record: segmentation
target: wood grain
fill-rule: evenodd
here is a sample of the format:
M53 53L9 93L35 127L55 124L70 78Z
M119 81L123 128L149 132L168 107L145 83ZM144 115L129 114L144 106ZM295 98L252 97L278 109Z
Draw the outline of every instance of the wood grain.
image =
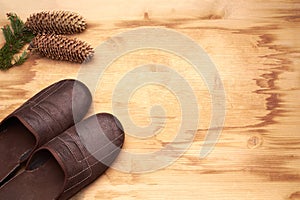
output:
M173 29L188 36L197 42L208 54L218 69L226 91L226 119L222 133L213 151L205 159L198 159L210 121L211 113L211 98L203 80L189 63L172 54L156 50L141 50L126 54L111 64L99 82L94 97L94 112L112 112L112 93L117 83L129 71L140 65L150 63L160 63L171 67L188 81L196 96L201 115L195 139L189 149L175 162L164 168L153 172L137 174L111 169L89 186L72 198L80 200L101 199L193 199L268 200L293 200L300 199L300 79L300 45L299 41L300 25L300 2L289 0L285 1L279 0L266 1L251 0L247 1L207 1L197 14L194 8L191 18L187 8L185 16L173 15L158 15L165 10L152 4L151 10L143 10L145 5L138 5L136 12L128 17L115 15L110 19L102 20L96 19L97 13L84 11L88 18L89 28L77 37L90 43L95 47L111 36L140 26L159 26ZM48 85L61 79L76 78L81 66L65 62L54 61L34 55L23 65L0 73L0 119L2 119L33 95ZM181 122L181 109L176 96L165 88L154 85L143 86L133 94L128 105L130 116L138 126L147 126L151 121L150 110L153 105L158 104L164 107L167 120L165 125L158 135L143 140L127 135L124 150L131 152L144 152L157 151L174 139ZM80 13L80 6L69 2L69 7L62 3L45 7L51 9L71 8ZM40 9L27 4L21 13L23 17ZM3 8L7 10L15 7L8 1ZM6 24L5 15L1 13L0 25ZM144 11L148 12L148 19L143 19ZM99 18L103 17L99 11Z

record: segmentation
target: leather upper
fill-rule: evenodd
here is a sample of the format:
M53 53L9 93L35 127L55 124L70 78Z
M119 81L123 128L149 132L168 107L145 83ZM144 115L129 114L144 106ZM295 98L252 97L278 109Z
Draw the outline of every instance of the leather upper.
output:
M30 168L30 166L38 156L38 152L45 149L49 151L57 161L63 170L65 177L65 182L60 195L58 198L60 200L67 199L100 176L113 162L119 153L124 141L124 131L118 120L112 115L105 113L100 114L88 118L78 123L44 145L34 153L30 160L28 161L27 168Z
M13 117L18 118L25 127L30 130L36 139L36 148L44 144L56 136L64 131L78 121L82 119L87 112L90 106L92 98L89 89L82 83L75 80L68 79L60 81L49 86L38 93L31 98L1 122L1 124Z

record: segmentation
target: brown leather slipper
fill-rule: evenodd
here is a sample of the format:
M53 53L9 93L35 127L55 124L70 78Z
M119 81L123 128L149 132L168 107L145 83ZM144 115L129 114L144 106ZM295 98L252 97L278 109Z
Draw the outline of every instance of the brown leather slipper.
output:
M74 125L74 123L82 119L89 109L91 102L91 95L89 89L81 82L73 80L62 80L44 89L30 99L2 121L0 125L0 182L12 174L14 170L27 160L34 150L47 142L70 127Z
M111 114L103 113L92 116L80 122L35 151L27 163L26 170L12 179L0 188L0 199L19 200L38 200L42 199L49 200L55 199L62 200L68 199L97 178L111 165L119 153L124 141L124 131L119 121Z

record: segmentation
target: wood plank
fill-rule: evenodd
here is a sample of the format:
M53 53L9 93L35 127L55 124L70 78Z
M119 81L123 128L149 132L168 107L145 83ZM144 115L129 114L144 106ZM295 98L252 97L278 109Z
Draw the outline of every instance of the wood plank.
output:
M179 159L162 169L140 174L126 173L116 169L121 164L122 156L115 164L115 169L109 169L105 174L72 198L80 200L102 199L207 199L286 200L300 199L300 92L300 45L298 37L300 30L300 2L289 0L275 0L263 2L258 0L240 1L184 1L178 5L171 1L135 2L136 6L128 5L128 9L119 8L120 0L109 1L96 9L96 1L88 0L85 5L68 1L51 3L45 1L36 5L28 0L25 8L14 5L12 1L3 3L3 12L15 11L25 18L31 13L42 9L70 9L86 15L89 24L88 29L77 37L90 43L95 47L113 35L142 26L156 26L170 28L193 39L206 51L216 66L223 82L226 94L226 119L222 133L213 151L204 160L198 157L209 126L211 114L211 98L204 81L190 63L175 55L162 51L145 49L126 54L111 64L99 82L94 97L94 112L113 112L112 95L117 83L131 70L146 63L159 63L170 67L187 80L194 92L200 111L200 119L196 135L191 146ZM64 62L54 61L34 55L23 65L0 73L0 118L1 120L34 94L55 81L66 78L77 78L81 65ZM159 134L143 140L132 136L133 133L127 132L124 150L131 152L148 152L160 150L163 146L174 139L182 121L180 104L174 94L163 87L155 85L147 85L135 91L128 104L130 116L138 126L148 126L152 119L149 113L153 105L158 104L164 108L166 115L166 123ZM7 23L4 13L0 12L0 25ZM125 163L134 166L143 165L142 161ZM143 20L144 11L149 13L149 20ZM161 117L154 115L154 119Z

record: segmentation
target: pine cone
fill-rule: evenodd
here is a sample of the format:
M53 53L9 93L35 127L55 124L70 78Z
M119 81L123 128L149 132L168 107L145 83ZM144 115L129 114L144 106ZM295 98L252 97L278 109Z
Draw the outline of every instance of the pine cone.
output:
M80 63L90 60L94 53L93 48L89 45L86 43L75 38L76 39L71 39L65 36L52 34L44 34L42 35L38 35L34 38L30 44L29 49L30 50L35 50L41 54L42 55L49 58L57 60L62 60Z
M82 16L79 15L79 14L67 11L53 11L51 12L42 12L36 13L30 16L27 20L25 24L27 28L28 28L36 34L39 33L47 33L52 34L50 33L63 34L68 34L79 33L86 29L86 23Z

